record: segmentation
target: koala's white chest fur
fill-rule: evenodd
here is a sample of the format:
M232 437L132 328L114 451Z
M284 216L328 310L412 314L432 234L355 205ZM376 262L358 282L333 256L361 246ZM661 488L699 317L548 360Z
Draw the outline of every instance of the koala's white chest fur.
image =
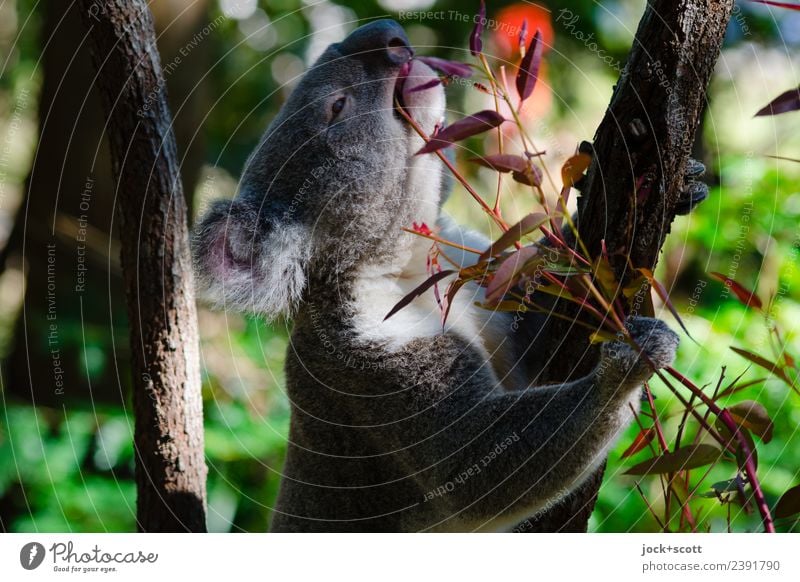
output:
M354 299L356 312L354 326L363 342L380 344L390 350L398 350L414 339L432 337L444 333L456 334L480 352L497 370L506 368L504 343L510 324L508 314L490 311L475 305L484 301L485 290L472 283L465 285L455 296L444 327L442 323L442 308L437 302L433 289L429 289L387 320L384 319L394 306L429 277L425 270L425 254L430 246L424 241L420 244L416 244L406 263L395 267L371 267L363 269L355 286ZM487 247L488 241L478 234L462 230L446 216L437 221L442 238L478 248ZM469 259L453 249L446 249L450 258L466 266ZM442 301L448 285L455 276L444 279L438 285Z
M455 298L444 329L442 325L442 312L434 297L433 291L429 290L389 319L383 320L394 306L423 281L427 276L413 277L406 273L394 275L377 272L363 274L356 286L355 298L357 314L355 327L363 340L383 344L393 350L400 348L412 340L421 337L431 337L445 332L456 333L468 340L478 338L486 322L472 302L480 300L482 293L477 287L463 289ZM452 277L439 283L442 296Z

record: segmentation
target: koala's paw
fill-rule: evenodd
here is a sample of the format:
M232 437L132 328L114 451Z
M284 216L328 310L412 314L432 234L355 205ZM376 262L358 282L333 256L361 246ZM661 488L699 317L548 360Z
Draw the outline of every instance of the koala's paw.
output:
M690 159L687 166L684 186L682 192L675 209L676 215L687 215L698 205L708 197L709 189L707 185L699 180L705 173L705 166L700 162L694 159Z
M658 370L670 365L674 359L679 342L679 336L662 321L658 319L643 317L630 317L625 324L634 340L655 365Z
M654 369L660 369L672 364L679 342L679 337L661 320L643 317L631 317L626 321L626 325L633 339L647 357L643 358L637 349L623 342L611 342L604 345L598 372L603 387L614 392L621 388L635 388L653 375Z

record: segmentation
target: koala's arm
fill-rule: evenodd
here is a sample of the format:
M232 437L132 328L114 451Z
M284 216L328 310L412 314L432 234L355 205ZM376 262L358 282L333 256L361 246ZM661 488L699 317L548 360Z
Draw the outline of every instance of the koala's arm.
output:
M556 502L583 482L604 458L618 434L632 419L631 404L638 410L641 384L654 372L629 345L616 342L604 345L601 361L591 374L574 382L507 392L485 386L494 376L483 368L474 369L468 363L449 373L452 383L441 400L415 417L422 426L413 427L417 442L407 449L408 462L416 471L416 478L424 491L422 503L436 506L441 523L427 525L435 529L495 529L512 526L548 505ZM631 333L657 368L668 365L674 356L679 339L663 322L647 318L631 319ZM399 423L398 430L409 430L403 423Z

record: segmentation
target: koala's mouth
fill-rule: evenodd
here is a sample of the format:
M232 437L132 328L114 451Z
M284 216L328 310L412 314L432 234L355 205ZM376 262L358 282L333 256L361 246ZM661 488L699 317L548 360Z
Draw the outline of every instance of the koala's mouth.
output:
M434 116L437 123L444 114L444 91L440 77L433 69L419 59L413 59L402 66L395 81L394 96L397 104L416 120L423 122ZM403 117L396 111L396 115Z
M393 101L395 112L398 118L403 118L397 110L401 108L406 110L405 87L410 73L412 61L408 62L403 64L400 70L397 74L395 80L393 92Z

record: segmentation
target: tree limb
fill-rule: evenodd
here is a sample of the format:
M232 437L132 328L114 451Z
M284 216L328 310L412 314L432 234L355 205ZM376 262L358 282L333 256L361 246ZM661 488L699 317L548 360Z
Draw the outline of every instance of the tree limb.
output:
M635 267L654 268L661 248L675 215L675 206L682 189L687 163L706 102L706 90L714 70L734 0L657 0L650 2L640 23L633 48L594 140L595 157L584 191L585 202L579 215L579 228L583 239L593 254L598 254L603 239L619 275L623 272L629 258Z
M186 213L176 148L152 19L145 0L116 0L100 3L93 0L80 0L97 71L97 84L105 103L113 170L118 189L122 247L121 255L128 307L133 371L138 529L151 532L180 531L205 531L206 474L196 312Z
M706 91L716 63L733 6L733 0L649 0L626 65L616 86L608 109L595 135L594 156L579 204L578 229L591 254L596 257L605 243L619 281L626 283L632 278L631 266L653 268L675 215L676 204L683 189L687 163L706 102ZM546 357L549 363L539 371L539 381L562 381L589 373L596 361L596 350L591 347L586 330L553 317L548 319L540 335L544 337L531 351L536 358ZM586 531L605 468L601 468L585 485L535 521L520 526L520 531ZM562 303L553 308L575 317L574 311Z

